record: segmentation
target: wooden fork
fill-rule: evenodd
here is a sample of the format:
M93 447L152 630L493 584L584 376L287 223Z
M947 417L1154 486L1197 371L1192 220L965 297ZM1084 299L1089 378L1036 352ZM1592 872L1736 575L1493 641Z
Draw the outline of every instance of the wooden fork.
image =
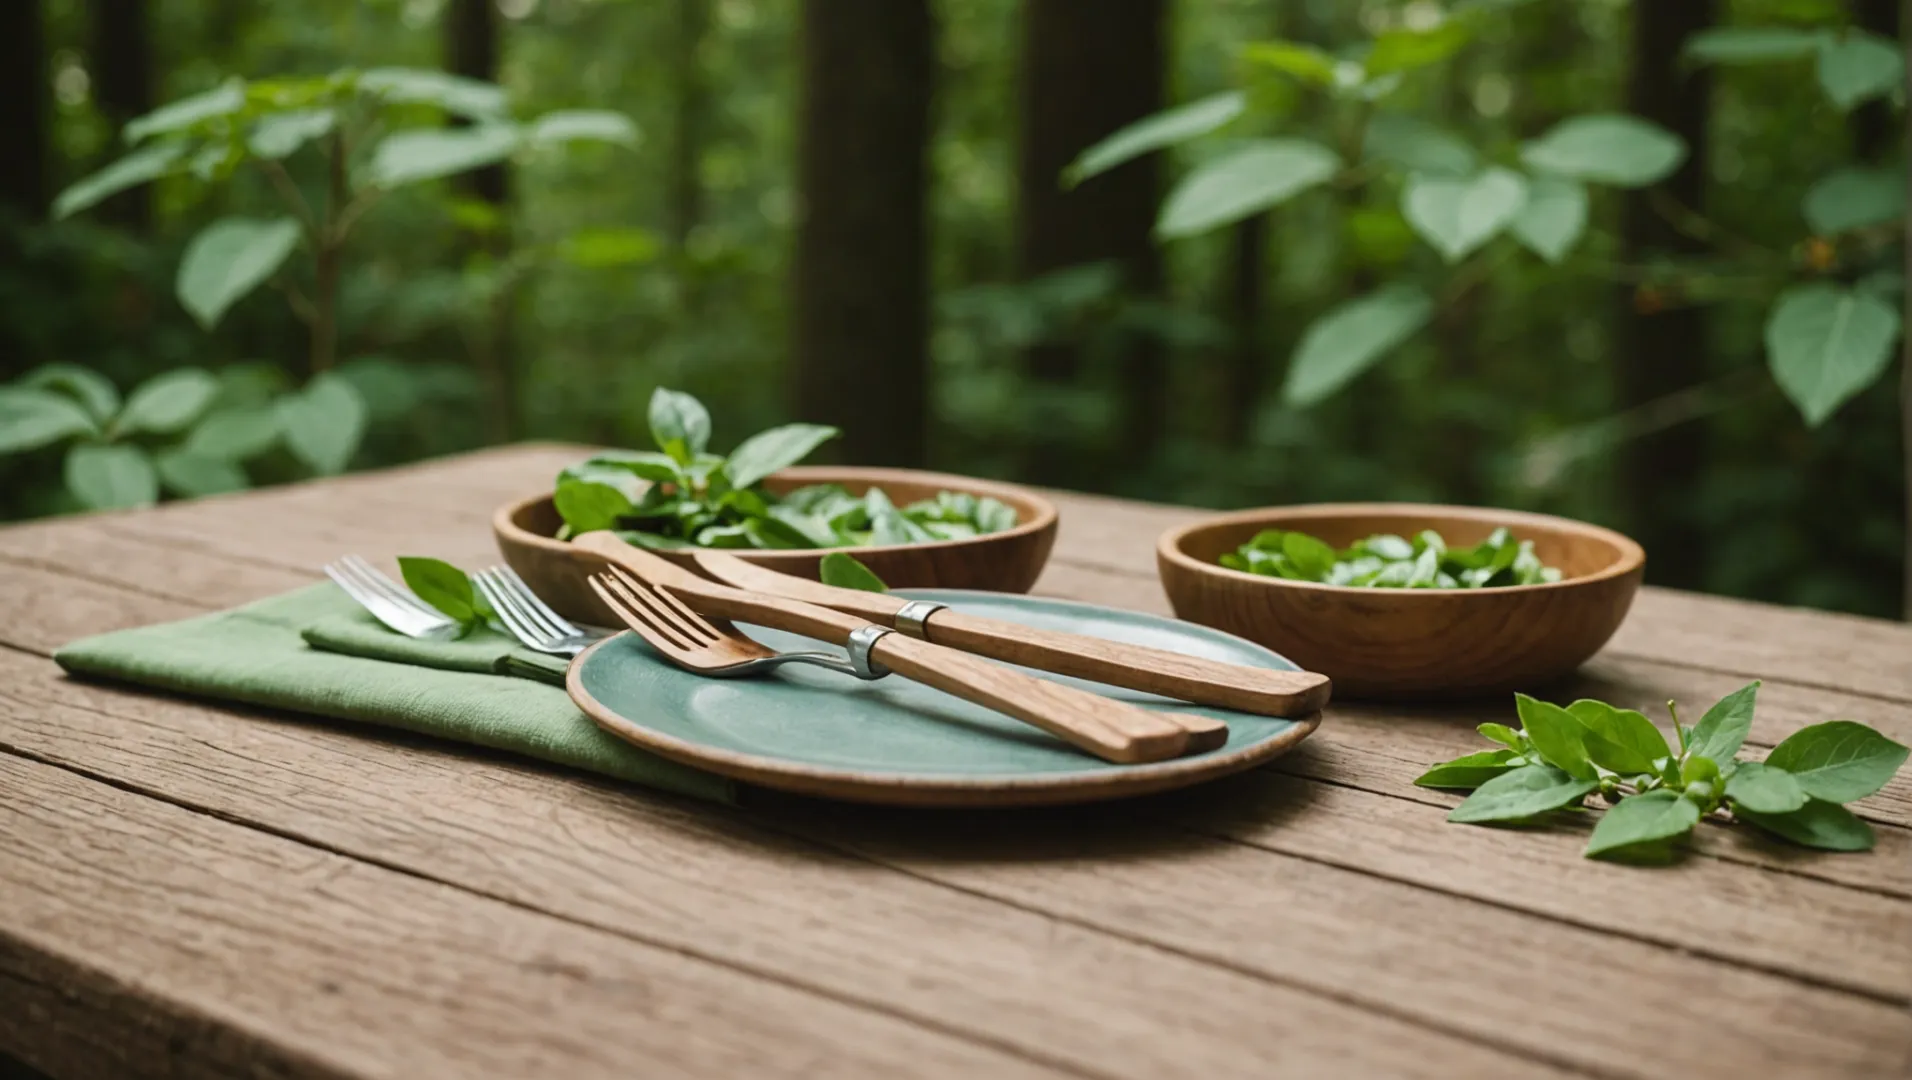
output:
M1034 725L1094 755L1119 764L1169 760L1191 750L1212 749L1218 742L1194 739L1186 728L1162 714L1021 673L967 654L892 632L856 617L808 604L765 597L713 584L700 598L707 604L724 593L734 593L738 609L727 615L840 644L851 644L855 634L864 638L869 669L884 669ZM748 639L726 623L722 627L691 610L666 587L652 588L614 565L589 579L592 587L614 613L669 660L689 670L710 674L778 654Z

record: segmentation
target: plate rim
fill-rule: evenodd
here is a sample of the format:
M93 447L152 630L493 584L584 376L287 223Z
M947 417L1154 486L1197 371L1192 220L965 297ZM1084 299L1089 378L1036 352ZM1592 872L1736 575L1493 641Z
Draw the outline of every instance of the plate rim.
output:
M626 630L591 645L573 661L566 672L566 689L575 704L602 729L632 744L670 760L766 788L845 801L886 805L932 807L1029 806L1088 802L1156 793L1240 772L1286 753L1320 726L1321 713L1279 718L1290 722L1286 729L1242 748L1098 772L949 777L901 775L803 764L782 758L733 751L675 737L626 717L596 699L583 685L581 675L588 661L601 649L634 634ZM967 590L897 590L905 592L972 593L999 598L1008 595L1071 607L1148 618L1148 614L1072 600ZM1292 666L1292 661L1270 649L1246 643ZM1198 624L1187 624L1210 634L1235 637Z

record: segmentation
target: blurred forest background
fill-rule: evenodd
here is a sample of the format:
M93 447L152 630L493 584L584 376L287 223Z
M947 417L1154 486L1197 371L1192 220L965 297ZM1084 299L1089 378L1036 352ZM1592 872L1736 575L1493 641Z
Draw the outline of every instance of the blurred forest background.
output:
M146 432L165 436L207 409L229 422L192 446L230 448L235 466L194 472L191 454L159 471L168 496L382 465L526 437L643 447L647 397L661 383L708 402L720 450L769 423L802 418L846 429L819 457L933 467L1204 507L1382 499L1489 503L1562 513L1623 528L1647 545L1652 582L1891 617L1905 615L1908 479L1901 423L1912 414L1912 382L1862 356L1832 358L1861 389L1813 425L1768 374L1767 313L1783 287L1818 280L1886 299L1895 334L1903 286L1904 65L1886 91L1838 87L1798 42L1900 38L1898 0L1563 0L1475 5L1464 38L1440 37L1461 4L1407 0L8 0L0 25L0 379L96 388L62 363L105 377L122 396L161 372L202 367L218 380L217 399L148 395ZM54 221L55 196L124 154L124 124L233 76L258 80L388 66L446 71L503 86L513 117L576 109L621 112L638 131L542 152L533 140L393 191L363 215L336 266L337 346L321 360L297 309L322 283L309 256L210 321L182 307L174 279L199 229L224 216L273 213L286 178L316 205L327 197L317 141L256 169L229 162L170 174ZM1165 195L1214 151L1200 140L1139 156L1070 189L1061 174L1084 150L1138 118L1233 89L1250 104L1231 131L1262 137L1302 134L1359 162L1374 108L1403 112L1446 133L1414 144L1430 172L1461 143L1484 161L1521 162L1522 146L1575 114L1633 114L1678 137L1686 152L1652 183L1592 187L1584 238L1549 260L1503 235L1445 259L1402 210L1402 183L1361 167L1173 240L1155 235ZM1294 355L1321 316L1391 283L1421 280L1438 298L1401 342L1384 327L1330 395L1284 393ZM27 440L0 464L0 518L151 498L104 460L62 473L62 443ZM1802 199L1840 168L1897 171L1897 209L1840 216L1879 192L1860 185L1802 218ZM1387 34L1409 51L1393 76L1349 80L1315 57L1361 57ZM1693 36L1721 26L1779 31L1694 54ZM319 376L354 389L342 403L318 391Z

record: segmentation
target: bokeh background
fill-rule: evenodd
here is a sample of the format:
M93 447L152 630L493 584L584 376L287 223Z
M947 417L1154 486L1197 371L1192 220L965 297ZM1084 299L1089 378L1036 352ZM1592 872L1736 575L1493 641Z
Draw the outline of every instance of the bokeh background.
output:
M1896 0L1554 0L1501 4L1453 54L1407 73L1389 100L1501 162L1564 117L1597 111L1642 115L1685 140L1688 164L1649 189L1595 189L1586 239L1555 265L1503 238L1451 269L1414 235L1388 182L1328 185L1201 236L1160 243L1150 233L1163 196L1205 153L1198 144L1148 156L1067 191L1059 172L1098 138L1166 106L1245 87L1253 132L1343 144L1362 107L1242 59L1247 45L1281 38L1337 53L1393 29L1437 26L1453 12L1432 0L11 0L0 8L0 382L57 361L101 373L122 391L181 366L209 369L237 399L292 391L312 378L306 328L270 288L244 298L209 332L180 306L173 279L186 245L207 221L276 205L269 177L243 168L217 184L174 175L58 222L47 212L57 192L121 155L121 124L233 76L256 80L395 64L501 83L517 116L565 108L614 109L635 121L641 141L582 144L396 192L368 212L345 252L337 374L361 392L367 423L344 467L363 469L523 438L646 446L645 402L658 384L694 392L711 407L719 450L769 423L806 418L847 428L822 457L909 464L1215 508L1364 498L1490 503L1568 514L1626 529L1647 545L1653 582L1890 617L1905 614L1907 463L1899 362L1820 425L1810 427L1769 377L1762 329L1776 291L1800 280L1852 281L1904 263L1897 227L1857 240L1813 236L1799 210L1810 185L1841 166L1904 167L1903 91L1842 110L1814 86L1811 61L1699 65L1681 50L1707 27L1776 27L1900 37ZM1385 282L1455 277L1428 326L1318 405L1284 404L1283 377L1304 331L1326 311ZM0 517L82 509L52 444L0 457ZM262 451L242 463L249 485L309 476L297 455ZM300 184L319 184L307 149L284 163Z

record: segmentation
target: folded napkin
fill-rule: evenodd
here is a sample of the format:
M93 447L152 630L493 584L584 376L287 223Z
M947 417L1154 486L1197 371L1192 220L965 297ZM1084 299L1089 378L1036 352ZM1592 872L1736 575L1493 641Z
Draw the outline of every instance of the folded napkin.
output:
M564 661L520 649L504 636L481 630L459 641L429 642L406 638L379 625L335 586L325 583L215 614L85 638L61 648L54 657L70 673L124 681L193 695L381 725L512 752L672 792L723 801L736 799L732 781L657 757L604 732L575 707L561 688Z

